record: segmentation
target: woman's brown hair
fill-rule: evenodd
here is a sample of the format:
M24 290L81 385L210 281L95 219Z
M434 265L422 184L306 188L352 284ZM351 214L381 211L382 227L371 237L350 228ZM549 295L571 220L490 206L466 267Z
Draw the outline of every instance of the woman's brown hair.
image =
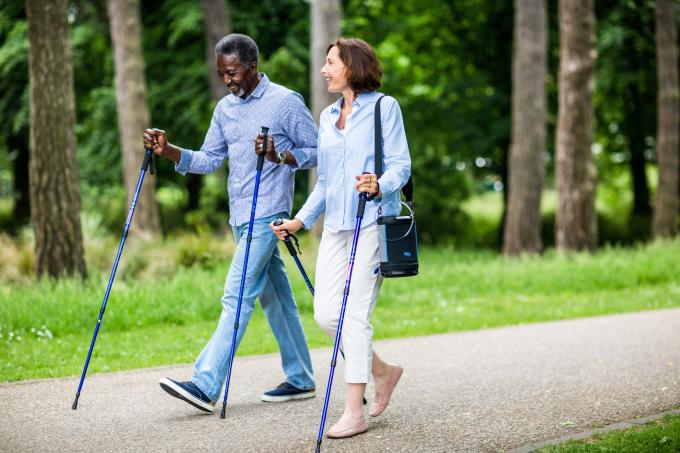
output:
M368 43L361 39L355 38L339 38L327 47L327 55L333 46L338 48L340 58L346 67L348 84L355 93L361 93L374 91L381 87L382 68L379 62L375 51Z

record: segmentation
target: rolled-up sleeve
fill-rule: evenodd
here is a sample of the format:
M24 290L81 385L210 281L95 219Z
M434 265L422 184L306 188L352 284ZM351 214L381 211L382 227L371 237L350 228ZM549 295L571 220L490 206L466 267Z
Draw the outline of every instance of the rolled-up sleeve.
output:
M385 109L381 116L383 132L383 150L384 172L378 181L380 189L383 197L401 189L407 183L411 173L411 162L406 134L404 127L402 114L398 102L393 98L389 97L385 97Z
M228 148L221 129L218 109L219 105L214 111L210 126L207 133L200 151L193 151L181 148L180 150L181 154L180 160L175 166L175 170L179 173L183 175L187 173L206 174L216 171L223 163L227 156Z
M285 98L284 116L282 121L284 130L286 134L294 144L293 148L289 150L296 160L298 169L308 169L317 166L317 128L311 114L305 105L301 96L298 93L292 92Z

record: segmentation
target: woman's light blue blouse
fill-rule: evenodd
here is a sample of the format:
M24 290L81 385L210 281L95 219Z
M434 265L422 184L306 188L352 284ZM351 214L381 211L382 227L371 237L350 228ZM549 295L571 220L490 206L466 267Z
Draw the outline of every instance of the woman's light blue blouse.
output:
M344 133L335 126L340 114L342 97L323 111L320 117L318 144L318 171L317 182L310 196L296 216L308 230L317 218L325 211L324 228L334 232L354 229L359 197L359 193L355 188L356 176L366 172L375 173L374 156L374 113L375 103L382 94L374 92L360 94L353 102L352 119ZM409 151L400 107L394 98L385 95L381 102L381 114L383 145L383 173L378 182L383 198L367 203L362 227L374 224L377 216L378 205L382 204L383 215L397 215L400 211L400 190L408 181L411 170Z

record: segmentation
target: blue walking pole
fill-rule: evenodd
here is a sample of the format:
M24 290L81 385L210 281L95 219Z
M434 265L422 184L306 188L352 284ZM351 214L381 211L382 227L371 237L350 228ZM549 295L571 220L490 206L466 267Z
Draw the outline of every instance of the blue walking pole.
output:
M311 283L298 257L298 252L295 248L296 245L299 251L299 244L298 240L296 236L289 234L286 230L286 236L284 242L302 275L313 297L314 295L314 288ZM274 222L274 226L278 226L283 223L283 219L277 218ZM363 405L367 404L367 400L363 397ZM292 244L291 238L295 241L295 245ZM340 350L340 354L344 357L344 353Z
M284 242L291 256L292 257L301 273L301 274L311 293L314 297L314 289L298 257L298 252L295 247L296 245L299 251L299 244L297 239L295 235L290 235L286 230L286 236ZM278 226L283 223L283 219L277 218L274 222L274 226ZM291 238L295 241L295 245L292 244Z
M89 349L75 397L71 410L76 410L83 385L98 333L104 314L112 286L120 259L130 227L146 171L148 168L152 175L155 174L155 168L153 151L147 148L141 168L140 174L132 201L129 210L127 218L109 279L102 304Z
M355 224L354 235L350 255L347 271L340 314L335 340L326 392L320 425L318 433L315 452L320 453L322 440L330 397L341 336L347 302L358 241L362 221L368 196L362 192L359 196L359 200Z
M221 415L221 420L225 417L230 381L237 339L237 334L239 326L239 322L246 277L249 252L252 239L252 233L261 174L264 163L264 156L267 150L268 142L268 127L262 127L263 142L262 149L262 153L258 155L255 184L251 211L246 241L246 247L242 274L237 305L233 336L231 344L228 369Z

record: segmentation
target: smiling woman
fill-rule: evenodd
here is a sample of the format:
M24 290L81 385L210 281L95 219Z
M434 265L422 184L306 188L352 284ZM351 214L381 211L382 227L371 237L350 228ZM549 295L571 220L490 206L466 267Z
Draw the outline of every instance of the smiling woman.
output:
M369 429L364 416L362 402L367 383L371 377L375 383L375 395L369 410L370 416L379 416L386 408L403 371L400 366L383 361L372 349L373 328L369 322L383 281L379 269L378 227L375 220L378 209L389 215L397 215L400 210L399 192L409 179L411 162L400 109L397 101L376 91L381 85L382 70L374 49L363 40L340 38L329 46L321 74L326 80L329 92L342 94L339 100L322 111L320 119L318 181L309 198L294 219L273 228L281 240L286 229L291 235L303 227L309 228L321 214L325 212L324 230L318 252L314 306L315 319L330 338L337 338L336 331L341 329L343 350L346 359L345 378L347 385L345 408L342 417L326 432L329 438L343 438L362 433ZM379 179L375 173L374 136L374 114L377 101L383 98L384 113L381 117L383 136L383 173ZM377 202L368 202L362 210L365 224L358 223L361 236L360 245L356 246L359 231L354 232L356 214L358 219L359 195L374 197ZM347 268L356 268L351 281L351 294L347 278L345 296L341 298ZM325 426L325 405L317 443Z

